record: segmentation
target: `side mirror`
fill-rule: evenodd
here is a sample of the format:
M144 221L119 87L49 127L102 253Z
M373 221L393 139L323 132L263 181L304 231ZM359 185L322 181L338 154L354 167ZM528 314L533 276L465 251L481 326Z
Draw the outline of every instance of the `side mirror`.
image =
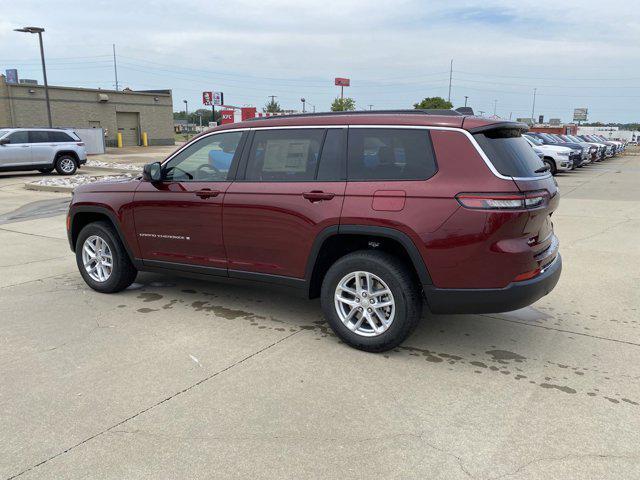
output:
M2 138L4 139L0 139L0 145L5 145L10 143L10 140L7 138Z
M142 177L144 181L153 182L157 182L161 180L161 174L162 168L160 162L155 162L144 165Z

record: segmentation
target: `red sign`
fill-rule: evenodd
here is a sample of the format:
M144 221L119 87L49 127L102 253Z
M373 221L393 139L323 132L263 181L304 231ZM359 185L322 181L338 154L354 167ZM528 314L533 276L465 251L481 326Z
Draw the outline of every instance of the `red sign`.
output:
M221 124L225 124L234 123L234 110L222 110L221 113L222 117L221 120Z
M344 78L336 77L335 80L335 85L344 87L345 86L350 86L350 79L348 78Z
M211 91L207 92L203 92L202 95L202 100L204 105L211 105L213 101L213 92L209 92Z
M256 107L242 107L241 110L241 117L242 121L243 121L256 117Z

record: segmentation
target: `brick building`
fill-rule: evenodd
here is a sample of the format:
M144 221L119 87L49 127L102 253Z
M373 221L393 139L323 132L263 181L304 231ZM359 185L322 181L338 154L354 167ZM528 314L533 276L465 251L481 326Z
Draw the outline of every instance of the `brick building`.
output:
M122 133L124 145L141 145L141 133L147 132L149 145L174 145L173 112L172 94L170 90L140 91L124 90L120 91L69 87L49 86L53 127L90 128L101 128L105 130L106 146L113 146L117 144L117 132ZM47 116L44 86L26 83L8 84L4 76L0 74L0 127L34 127L47 125Z

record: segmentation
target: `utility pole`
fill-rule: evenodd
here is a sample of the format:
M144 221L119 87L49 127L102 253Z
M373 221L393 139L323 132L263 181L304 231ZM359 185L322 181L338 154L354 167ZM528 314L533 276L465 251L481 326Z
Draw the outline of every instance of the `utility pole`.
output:
M370 104L368 105L369 107L370 112L372 110L373 104Z
M45 61L43 45L42 34L45 30L44 28L40 27L25 27L20 29L15 29L14 31L26 33L36 33L38 34L41 59L45 91L46 107L47 109L48 125L51 129L52 125L52 118L50 101Z
M450 76L449 81L448 98L449 103L451 100L452 78L453 60L454 59L451 59L450 66Z
M464 106L467 107L468 96L464 95L466 96L464 96L465 100Z
M115 44L112 44L113 50L113 60L115 79L115 90L118 91L119 89L118 77L117 68L116 55Z
M186 122L187 138L188 140L189 127L189 123L188 106L188 102L186 99L182 101L185 105L185 114Z
M496 99L494 99L494 110L493 114L495 117L497 109L497 104L498 100Z
M535 113L535 104L536 98L537 88L534 88L533 93L533 101L531 117L532 121L533 121Z

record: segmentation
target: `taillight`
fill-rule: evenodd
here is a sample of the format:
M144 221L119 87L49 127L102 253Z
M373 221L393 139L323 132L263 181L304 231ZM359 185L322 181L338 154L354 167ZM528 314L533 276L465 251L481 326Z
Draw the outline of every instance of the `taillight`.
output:
M536 191L520 193L510 193L506 194L498 193L463 193L456 195L456 199L463 207L471 209L494 210L517 210L538 208L544 206L548 203L549 195L545 190L541 191Z

